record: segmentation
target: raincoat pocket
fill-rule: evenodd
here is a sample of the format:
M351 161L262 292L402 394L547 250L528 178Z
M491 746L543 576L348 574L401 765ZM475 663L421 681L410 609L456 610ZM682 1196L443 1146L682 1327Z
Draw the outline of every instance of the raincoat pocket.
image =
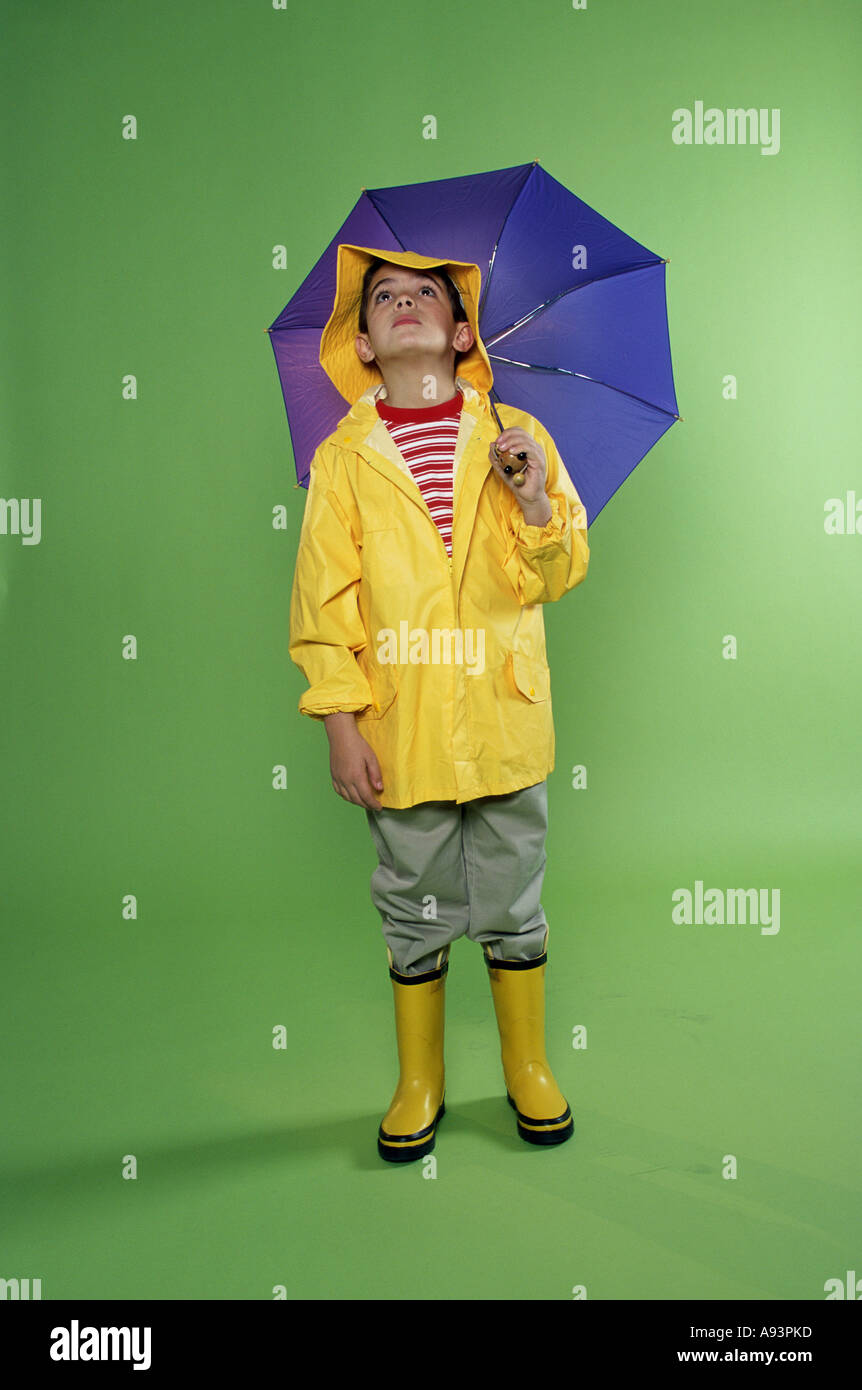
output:
M527 657L523 653L514 652L510 654L510 668L515 685L520 693L529 701L534 703L548 700L550 693L550 673L547 664Z
M398 689L394 666L378 664L370 653L368 648L364 648L355 654L358 664L369 683L372 694L372 705L366 710L355 715L357 723L370 719L379 719L388 710L396 696Z

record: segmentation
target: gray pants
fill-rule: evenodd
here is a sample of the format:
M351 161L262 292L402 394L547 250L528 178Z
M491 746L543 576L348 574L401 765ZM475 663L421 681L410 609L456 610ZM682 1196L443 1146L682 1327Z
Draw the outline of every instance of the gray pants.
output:
M447 960L451 943L463 935L481 944L488 959L525 960L538 958L546 948L548 927L540 900L546 860L547 785L545 781L503 796L487 796L459 804L454 801L429 801L404 809L365 810L380 862L371 879L371 896L382 917L382 932L391 955L391 965L399 974L418 975L438 968Z

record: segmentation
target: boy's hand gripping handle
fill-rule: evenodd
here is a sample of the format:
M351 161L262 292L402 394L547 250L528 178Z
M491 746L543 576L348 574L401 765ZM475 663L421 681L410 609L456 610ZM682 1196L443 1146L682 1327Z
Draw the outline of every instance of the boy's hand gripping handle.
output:
M524 468L527 458L526 452L522 450L515 453L509 451L501 452L494 445L494 452L505 474L510 477L514 486L519 487L523 486L526 480ZM491 400L491 408L501 433L504 428L494 405Z

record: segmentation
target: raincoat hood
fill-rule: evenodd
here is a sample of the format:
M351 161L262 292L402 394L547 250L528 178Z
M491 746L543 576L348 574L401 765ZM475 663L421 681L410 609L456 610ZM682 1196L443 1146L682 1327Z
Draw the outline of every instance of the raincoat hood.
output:
M473 346L457 361L457 374L481 393L488 393L493 383L493 372L478 328L478 308L481 286L481 273L477 264L424 255L411 251L396 251L342 244L338 246L336 294L333 310L321 336L319 359L322 366L342 396L351 406L370 388L382 384L383 378L376 361L368 364L362 362L355 349L355 339L359 331L359 313L364 273L374 258L415 270L443 270L453 282L461 298L474 339Z

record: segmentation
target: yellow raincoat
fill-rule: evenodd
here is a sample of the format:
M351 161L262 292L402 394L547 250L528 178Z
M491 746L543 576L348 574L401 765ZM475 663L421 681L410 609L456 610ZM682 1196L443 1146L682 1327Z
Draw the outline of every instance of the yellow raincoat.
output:
M550 435L533 416L505 404L496 406L504 427L519 426L542 444L547 462L546 488L553 514L545 527L525 524L519 502L493 470L488 449L499 434L487 393L493 378L476 319L481 276L477 266L419 255L341 245L335 306L321 340L320 361L352 407L314 454L292 588L289 653L309 683L298 710L316 719L337 711L355 711L357 729L376 754L384 786L376 795L382 807L403 808L428 800L464 800L521 789L543 780L554 767L555 741L542 605L556 600L585 579L589 558L586 513ZM374 403L387 394L377 363L363 364L353 348L358 326L356 308L362 275L372 256L417 269L443 267L459 289L476 342L457 364L456 383L464 398L453 466L454 515L451 559L425 501Z

